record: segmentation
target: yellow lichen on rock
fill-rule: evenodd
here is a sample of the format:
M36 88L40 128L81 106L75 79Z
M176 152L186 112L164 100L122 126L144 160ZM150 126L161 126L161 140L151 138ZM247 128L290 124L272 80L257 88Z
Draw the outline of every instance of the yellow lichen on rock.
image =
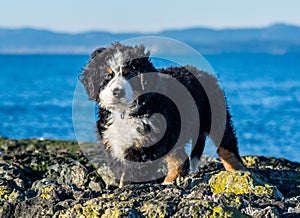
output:
M43 190L42 188L41 198L42 198L46 200L50 199L51 197L51 195L49 194L52 190L53 192L53 187L52 186L49 186L45 187Z
M141 211L145 214L147 215L145 217L149 218L151 217L155 217L162 218L166 217L166 214L158 207L157 206L157 205L149 203L145 203L147 204L144 204L142 209Z
M211 218L216 218L220 217L229 218L234 218L238 217L241 218L245 218L250 217L246 215L239 212L237 209L229 207L214 207L213 210L213 214L208 217Z
M259 161L257 157L255 156L243 156L242 158L243 164L246 166L244 167L249 167L253 166Z
M256 175L249 172L244 172L238 171L234 172L222 171L217 174L212 176L209 182L211 189L211 191L215 194L229 192L236 194L245 194L252 193L257 195L268 194L275 195L281 197L282 195L275 186L272 186L266 183L262 180Z
M13 193L12 191L8 197L8 201L11 202L12 202L20 197L20 196L19 192L15 191L13 191Z
M119 218L121 214L119 210L117 209L113 209L109 208L105 210L105 213L100 217L103 218Z
M0 186L0 197L2 198L8 194L10 194L10 192L7 186Z
M14 202L20 198L21 198L20 193L20 192L14 189L13 189L6 185L0 185L0 201L10 202Z

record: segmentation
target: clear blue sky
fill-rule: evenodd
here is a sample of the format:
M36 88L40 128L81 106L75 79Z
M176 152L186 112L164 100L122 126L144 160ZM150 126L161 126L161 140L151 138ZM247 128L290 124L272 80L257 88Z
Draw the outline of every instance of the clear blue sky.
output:
M147 32L153 32L165 29L180 29L188 27L203 26L216 28L231 27L250 27L265 26L274 23L280 22L300 25L300 0L294 0L203 0L149 0L145 1L141 0L56 0L47 1L34 0L10 0L1 2L0 11L0 27L32 27L48 29L67 32L78 32L92 30L105 30L115 32L126 32L130 31Z

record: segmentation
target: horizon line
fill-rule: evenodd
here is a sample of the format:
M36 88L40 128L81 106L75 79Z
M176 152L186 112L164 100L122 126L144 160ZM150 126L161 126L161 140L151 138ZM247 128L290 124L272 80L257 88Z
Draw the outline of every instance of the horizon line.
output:
M47 31L55 33L66 34L75 34L73 35L95 32L101 32L115 34L156 34L169 31L180 31L192 29L208 29L216 31L229 30L250 29L259 29L266 28L279 25L285 26L298 27L300 28L300 24L295 24L287 22L282 22L278 21L280 22L273 22L269 24L265 25L249 25L241 26L213 27L201 25L197 26L189 26L177 28L176 27L172 28L167 28L158 30L148 31L139 30L117 31L101 29L80 30L78 31L64 30L54 29L50 27L40 27L27 25L21 26L12 27L10 26L0 26L0 31L1 29L14 30L22 30L26 29L43 31Z

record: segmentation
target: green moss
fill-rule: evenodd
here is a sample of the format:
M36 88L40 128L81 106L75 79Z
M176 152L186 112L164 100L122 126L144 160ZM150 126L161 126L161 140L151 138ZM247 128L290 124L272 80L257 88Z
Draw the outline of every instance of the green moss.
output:
M35 164L31 166L31 168L33 171L42 172L47 170L48 169L48 165L47 164L43 164L37 165L39 164Z
M247 194L252 193L258 195L268 194L275 195L281 197L282 195L275 186L272 186L266 183L262 180L256 175L249 172L239 172L241 171L233 172L223 171L211 177L209 182L211 189L211 191L215 194L229 192L236 194Z
M74 154L81 151L81 150L77 142L75 141L52 140L29 139L23 140L15 140L2 137L0 137L0 149L6 151L13 151L11 152L20 151L37 151L35 150L44 151L63 151L68 152Z

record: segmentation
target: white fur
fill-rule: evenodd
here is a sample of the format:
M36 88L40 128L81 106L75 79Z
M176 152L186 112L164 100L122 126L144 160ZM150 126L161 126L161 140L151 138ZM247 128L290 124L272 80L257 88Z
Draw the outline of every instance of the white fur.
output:
M109 65L112 70L115 74L120 73L122 73L122 67L124 64L124 58L122 53L118 50L114 55L108 62Z
M196 157L195 157L191 159L190 160L190 172L188 173L192 174L190 173L195 173L199 171L199 167L200 159Z
M119 51L117 51L114 55L108 62L110 68L111 68L115 75L113 79L108 83L105 89L100 92L99 96L100 100L100 104L108 109L117 109L124 110L124 108L128 108L128 106L132 103L134 99L133 92L132 88L130 84L122 75L122 68L124 63L124 59L123 54ZM125 96L122 98L115 98L113 95L113 90L116 88L123 89L125 92Z
M186 144L184 148L186 153L189 156L190 168L189 174L198 172L199 168L200 159L196 157L195 157L191 159L192 145L192 140L191 138L187 144Z
M123 110L127 108L134 100L133 90L129 82L123 77L121 73L117 73L114 77L107 85L105 89L100 92L99 96L100 100L100 104L108 109ZM115 98L113 95L113 90L116 88L123 89L125 92L125 96L121 98Z
M142 118L132 117L128 115L127 111L123 111L121 114L119 111L111 111L111 115L107 124L106 129L103 133L103 137L107 140L113 155L115 157L123 161L125 157L125 151L130 148L134 146L149 146L154 144L159 141L164 134L165 127L164 120L161 120L161 117L153 115L149 118ZM146 133L142 133L137 130L139 129L143 130L145 123L149 125L151 130Z
M141 146L149 146L159 141L164 134L167 126L164 117L158 114L154 114L149 118L133 117L128 115L128 111L134 100L134 93L130 84L122 75L122 68L124 64L124 59L123 54L118 50L114 55L107 63L115 75L112 79L99 94L100 104L111 112L106 128L107 128L103 133L103 138L108 142L113 156L121 160L124 160L126 150L134 146L138 147ZM115 98L112 91L116 88L123 89L125 93L125 96L121 98ZM143 132L145 125L150 125L150 132Z
M144 138L144 137L141 133L136 130L139 128L143 128L143 121L142 119L134 118L129 118L128 114L126 114L126 110L123 118L122 118L120 113L116 111L112 111L111 118L110 116L109 121L107 125L107 129L104 132L104 138L108 140L109 145L111 145L111 149L113 156L119 159L124 159L124 152L131 147L132 147L134 142L141 142Z
M103 136L108 142L111 147L111 149L113 156L119 159L124 159L124 153L126 149L132 147L134 141L140 140L142 136L137 130L138 127L142 127L142 122L139 123L132 119L128 119L128 114L126 114L126 111L134 99L133 95L133 91L131 86L129 82L122 77L123 56L121 52L117 51L113 58L109 60L108 64L115 74L114 78L107 84L106 88L99 93L99 97L101 106L106 108L111 111L111 115L107 124L107 129L103 132ZM125 92L125 96L122 98L115 98L113 95L113 90L116 88L123 89Z

